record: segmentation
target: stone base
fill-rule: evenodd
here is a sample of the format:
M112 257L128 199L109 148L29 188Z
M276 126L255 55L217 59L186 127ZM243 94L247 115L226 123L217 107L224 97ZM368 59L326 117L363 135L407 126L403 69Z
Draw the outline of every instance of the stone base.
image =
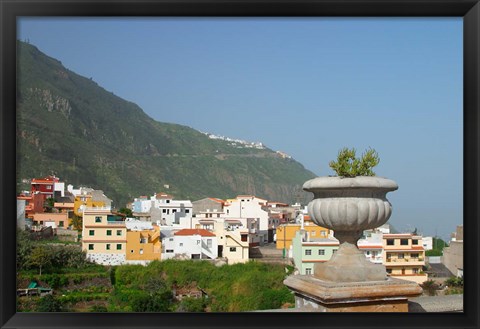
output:
M289 276L284 282L287 287L295 292L296 308L308 308L316 312L408 312L408 298L416 297L422 294L422 289L418 284L398 279L389 278L382 281L356 282L331 282L318 279L312 276L303 275Z

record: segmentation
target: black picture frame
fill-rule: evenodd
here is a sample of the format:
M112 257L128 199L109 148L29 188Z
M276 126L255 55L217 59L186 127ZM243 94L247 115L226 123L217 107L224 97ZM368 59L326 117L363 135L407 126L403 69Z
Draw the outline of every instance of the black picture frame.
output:
M0 99L1 103L0 120L1 133L0 222L0 328L195 328L199 327L218 328L264 328L268 327L285 328L299 327L354 328L423 328L427 327L446 328L479 328L479 299L478 271L480 240L478 204L479 200L478 188L480 107L480 6L477 0L255 0L139 0L90 1L70 0L62 1L48 0L24 1L0 0L1 44L1 84ZM16 313L15 259L16 199L16 48L16 19L20 16L262 16L278 16L413 17L428 16L445 17L450 16L463 17L464 29L464 180L464 266L465 278L464 313L410 313L406 314L370 313L337 314L333 313L292 313L286 312L270 313L256 312L250 313L172 314L84 313Z

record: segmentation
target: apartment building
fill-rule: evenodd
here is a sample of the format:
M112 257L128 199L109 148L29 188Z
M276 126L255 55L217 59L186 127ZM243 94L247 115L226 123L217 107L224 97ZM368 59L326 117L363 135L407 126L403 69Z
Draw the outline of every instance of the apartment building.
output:
M299 274L306 275L314 274L314 270L315 264L328 261L339 248L339 241L331 237L321 238L312 238L308 231L302 229L295 231L295 235L292 241L292 257L296 268L299 272Z
M326 238L330 235L330 230L326 228L317 225L311 221L309 216L305 214L304 219L303 227L301 223L280 225L276 229L275 242L276 240L276 249L282 249L289 250L292 244L293 239L298 231L302 229L313 239L320 238Z
M427 280L428 276L423 272L423 268L425 265L425 251L422 242L422 237L411 233L403 233L399 234L383 234L383 258L387 273L392 277L416 282L420 284Z
M104 265L120 265L126 263L127 230L125 222L122 217L112 213L110 207L84 207L83 213L82 248L87 254L87 259L93 262Z
M132 210L135 215L155 223L158 222L163 226L172 226L178 228L192 228L192 220L193 208L191 200L174 200L173 196L165 193L158 193L150 197L142 196L138 198L135 198L132 206Z
M126 219L125 224L127 229L126 258L126 264L139 264L146 265L152 261L161 259L161 249L160 227L157 225L150 222L141 221L134 219Z
M207 230L215 234L217 238L218 250L218 257L226 258L228 264L243 263L249 261L250 232L248 219L227 219L223 217L209 216L217 214L217 212L202 212L198 215L203 215L206 217L193 217L194 228Z

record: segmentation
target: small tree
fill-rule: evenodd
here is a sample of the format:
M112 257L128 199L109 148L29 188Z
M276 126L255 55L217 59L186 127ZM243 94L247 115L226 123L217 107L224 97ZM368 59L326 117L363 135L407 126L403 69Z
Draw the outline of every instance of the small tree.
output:
M83 219L82 217L75 214L74 214L71 220L71 221L73 228L79 232L81 232L83 228Z
M28 265L39 268L39 275L43 274L42 273L42 268L43 268L51 264L52 258L51 253L50 253L48 248L42 245L38 245L33 249L28 258Z
M375 176L375 174L372 169L372 168L376 166L380 161L378 154L375 150L370 148L363 153L361 158L356 158L356 152L355 148L350 149L346 147L339 151L337 158L337 161L331 161L329 165L336 173L338 176L343 177L370 176Z
M37 312L60 312L64 311L63 305L61 301L56 298L52 295L48 294L40 299L37 305Z

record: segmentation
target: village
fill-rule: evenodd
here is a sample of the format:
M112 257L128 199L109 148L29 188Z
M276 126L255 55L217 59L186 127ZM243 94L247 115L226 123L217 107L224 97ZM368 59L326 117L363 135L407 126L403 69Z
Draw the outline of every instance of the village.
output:
M245 263L251 260L275 262L294 265L297 274L314 275L314 264L329 260L339 247L339 242L334 236L334 231L315 225L311 220L306 207L297 203L292 205L271 201L252 195L239 195L234 198L225 200L212 197L194 201L176 199L167 193L160 192L150 196L139 196L120 210L112 209L112 202L102 191L86 187L75 188L71 185L66 186L57 176L31 179L31 190L19 194L17 198L18 217L17 222L19 228L33 232L36 236L45 237L54 236L61 240L78 242L88 261L102 265L111 266L127 264L139 264L146 265L155 260L178 259L206 260L218 265ZM427 257L426 252L433 249L433 238L421 236L415 232L393 233L387 223L378 228L365 231L357 246L371 262L384 265L389 276L411 281L421 284L429 280L429 275L436 277L435 269L439 267L450 275L461 277L463 268L457 242L462 242L463 227L459 226L452 239L453 245L444 249L443 257Z

